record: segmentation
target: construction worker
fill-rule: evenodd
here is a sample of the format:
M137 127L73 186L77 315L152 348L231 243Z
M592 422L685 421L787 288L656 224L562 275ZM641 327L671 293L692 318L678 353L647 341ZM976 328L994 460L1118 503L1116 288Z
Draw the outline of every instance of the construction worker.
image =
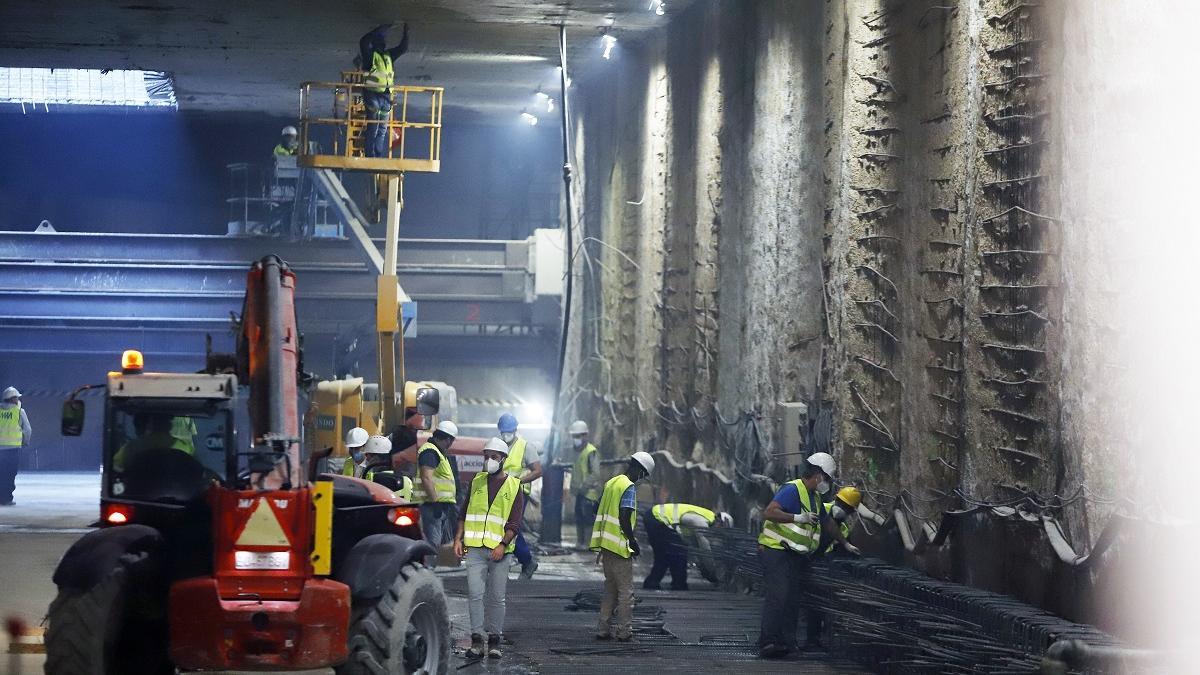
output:
M669 568L672 577L671 590L687 590L688 547L683 537L685 533L689 535L697 529L706 529L711 526L726 527L732 525L732 517L726 512L717 513L699 506L679 503L655 505L643 513L646 533L654 555L652 569L644 581L643 589L659 590L661 581Z
M122 444L113 457L113 466L116 471L122 472L140 457L151 451L176 450L194 457L194 447L192 443L181 440L175 436L176 418L168 414L142 412L135 415L133 422L136 437Z
M403 23L403 34L399 44L391 49L386 47L387 31L398 24L392 23L378 26L360 38L361 61L363 69L369 69L365 75L363 98L369 120L364 149L368 157L386 157L388 153L388 142L390 135L387 122L392 108L392 87L394 83L394 60L407 52L409 32L407 23Z
M825 504L826 509L842 534L842 547L846 552L856 555L860 554L860 550L848 541L851 529L850 518L856 512L861 500L861 492L853 486L845 486L838 491L834 500ZM823 535L823 543L828 542L821 550L823 555L832 554L838 542L828 535Z
M189 416L177 416L172 419L172 424L171 433L174 438L184 443L191 449L185 451L194 455L195 437L197 434L197 427L193 418Z
M483 449L484 471L476 474L471 483L470 493L460 512L454 543L454 550L459 559L465 558L468 578L468 602L472 644L466 654L468 658L481 658L484 654L484 634L487 634L486 654L491 658L502 657L501 644L505 614L506 588L509 568L508 557L515 550L515 539L519 531L522 505L525 498L519 480L503 470L503 464L510 452L509 445L499 438L491 438Z
M776 658L784 656L795 649L796 629L804 598L804 588L809 585L809 574L814 552L819 551L823 532L830 532L839 544L846 545L844 534L834 527L820 495L827 493L835 470L834 460L828 453L819 452L807 457L800 477L783 485L763 513L764 525L758 540L765 592L759 642L760 656L764 658ZM808 611L806 649L819 647L820 614L810 607Z
M393 491L396 497L408 501L412 500L413 482L409 477L396 472L394 468L392 452L393 447L391 441L388 437L380 435L371 435L361 447L361 454L364 458L361 468L362 473L361 478L377 483Z
M363 477L364 471L363 463L365 458L363 447L370 437L370 433L360 427L351 428L347 434L345 440L348 456L343 464L342 475L353 477Z
M576 420L569 425L568 432L577 455L572 470L571 484L575 495L575 521L577 537L577 547L582 549L588 542L595 518L600 494L598 481L599 473L597 450L595 446L589 442L589 427L583 420Z
M632 586L633 558L641 553L634 533L637 506L635 482L652 475L655 463L649 453L638 451L631 456L624 472L608 480L603 489L589 547L598 552L605 579L605 588L595 635L597 639L606 640L614 637L614 630L610 624L615 615L615 636L618 641L632 640Z
M498 419L497 428L501 439L509 446L510 450L504 464L505 473L518 477L525 497L522 508L527 504L532 482L542 476L542 466L539 449L518 434L519 422L511 413L505 413ZM518 532L515 544L515 556L522 568L521 576L526 579L531 579L538 565L522 533ZM522 530L524 516L522 510Z
M278 144L274 148L272 153L276 156L284 156L288 157L297 155L299 145L298 132L294 126L288 125L283 128L281 132L281 138Z
M453 540L457 501L457 488L454 472L446 455L459 431L454 422L447 420L439 423L428 441L418 449L418 477L413 490L413 500L419 504L421 525L425 539L436 549ZM426 565L436 567L436 556L431 556Z
M21 393L14 387L7 387L0 396L0 506L14 506L15 478L18 472L21 448L28 446L32 433L27 414L21 405Z

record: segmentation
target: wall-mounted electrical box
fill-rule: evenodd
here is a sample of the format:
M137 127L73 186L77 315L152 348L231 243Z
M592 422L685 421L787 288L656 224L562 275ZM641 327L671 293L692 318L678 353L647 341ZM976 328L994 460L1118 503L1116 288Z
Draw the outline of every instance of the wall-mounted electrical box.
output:
M777 415L779 426L777 437L780 443L774 452L784 455L778 458L781 462L790 465L799 464L801 456L794 453L799 453L807 436L809 427L808 418L808 406L802 402L778 402Z

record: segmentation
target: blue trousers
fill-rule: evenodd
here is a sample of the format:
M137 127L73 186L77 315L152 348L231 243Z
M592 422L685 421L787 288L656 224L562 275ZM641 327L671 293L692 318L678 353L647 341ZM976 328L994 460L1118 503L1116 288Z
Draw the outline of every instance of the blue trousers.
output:
M365 142L365 152L368 157L387 157L390 134L386 123L368 124ZM373 92L365 92L363 96L368 119L386 121L389 117L392 105L389 95L385 93Z
M524 525L524 510L528 502L528 494L522 502L523 506L520 524L520 528L514 542L515 546L514 555L521 565L528 565L533 559L532 552L523 535Z

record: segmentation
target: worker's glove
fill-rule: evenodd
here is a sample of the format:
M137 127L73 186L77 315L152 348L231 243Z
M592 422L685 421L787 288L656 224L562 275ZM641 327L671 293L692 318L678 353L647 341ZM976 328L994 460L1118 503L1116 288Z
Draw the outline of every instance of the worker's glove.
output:
M861 556L861 550L849 542L845 542L843 545L844 550L852 555Z
M629 545L631 551L632 557L638 557L640 554L640 546L636 540L630 540Z
M793 522L805 525L817 523L819 518L812 512L806 511L793 516Z

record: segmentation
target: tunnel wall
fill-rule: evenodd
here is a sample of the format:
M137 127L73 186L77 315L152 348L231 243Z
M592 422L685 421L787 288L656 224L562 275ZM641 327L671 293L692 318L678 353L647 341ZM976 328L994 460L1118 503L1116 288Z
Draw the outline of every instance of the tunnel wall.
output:
M815 424L806 450L828 443L839 462L840 479L866 488L866 504L883 515L902 513L914 529L939 526L945 512L974 505L1065 499L1065 508L1051 510L1079 552L1096 541L1109 518L1115 465L1114 422L1095 426L1093 404L1116 402L1083 386L1112 366L1102 355L1107 334L1106 240L1067 228L1064 120L1087 121L1070 108L1072 72L1087 73L1087 59L1064 58L1064 14L1097 21L1084 4L1037 7L1009 0L938 4L832 0L698 4L673 19L662 35L622 49L602 70L581 77L575 121L580 252L574 270L580 288L565 390L569 413L592 423L603 454L614 458L639 449L664 451L658 498L700 500L730 509L742 523L769 499L771 481L793 477L799 448L783 446L778 402L804 401ZM1038 518L1003 517L988 509L959 519L948 545L905 550L893 524L857 535L871 552L939 576L1006 593L1076 618L1091 619L1087 589L1100 572L1081 575L1060 565Z

